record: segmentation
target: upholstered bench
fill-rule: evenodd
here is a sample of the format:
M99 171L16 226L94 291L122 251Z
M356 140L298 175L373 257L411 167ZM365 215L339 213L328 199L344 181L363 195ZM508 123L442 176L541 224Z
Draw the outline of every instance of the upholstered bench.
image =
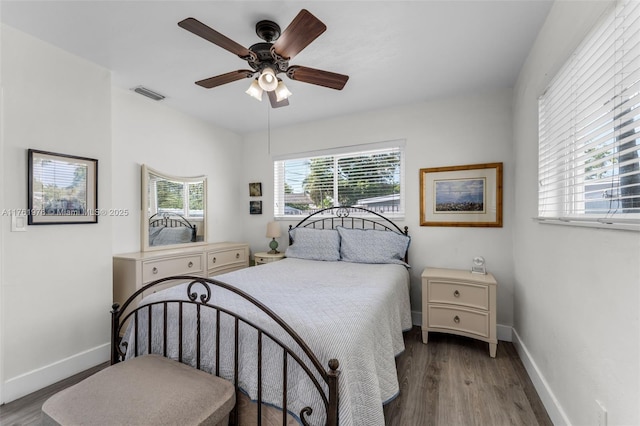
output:
M111 366L52 396L42 405L42 425L212 425L219 426L227 425L229 414L235 404L235 389L231 383L213 375L158 355L144 355Z

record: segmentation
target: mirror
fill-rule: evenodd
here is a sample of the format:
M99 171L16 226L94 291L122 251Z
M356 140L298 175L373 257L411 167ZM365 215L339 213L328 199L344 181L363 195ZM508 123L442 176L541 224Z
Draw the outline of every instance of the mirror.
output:
M207 181L205 176L185 177L172 176L157 171L142 164L142 174L141 178L142 186L141 243L142 251L147 251L201 244L206 244L206 207Z

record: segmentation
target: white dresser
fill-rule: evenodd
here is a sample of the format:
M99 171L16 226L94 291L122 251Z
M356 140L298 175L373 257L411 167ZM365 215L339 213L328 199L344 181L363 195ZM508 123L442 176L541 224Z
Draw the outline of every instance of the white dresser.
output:
M148 283L163 278L176 275L192 275L202 277L208 277L244 268L249 266L249 245L244 243L215 243L184 248L120 254L113 256L113 298L114 302L121 304L133 293ZM173 285L177 282L170 282L160 287L154 287L154 292Z
M463 270L432 268L426 268L422 274L422 333L423 343L428 343L428 332L439 332L457 334L485 341L489 343L490 356L495 358L497 346L496 315L496 292L497 282L491 274L476 274Z

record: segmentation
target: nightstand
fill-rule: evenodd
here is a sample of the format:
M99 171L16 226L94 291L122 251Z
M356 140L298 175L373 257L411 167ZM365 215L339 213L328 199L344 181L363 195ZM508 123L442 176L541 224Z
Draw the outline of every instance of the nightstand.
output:
M463 270L432 268L425 268L422 274L422 333L423 343L428 344L428 332L439 332L455 334L469 337L484 341L489 343L490 356L495 358L497 346L496 317L496 294L497 282L491 274L477 274Z
M279 253L273 254L266 252L260 252L254 254L255 262L255 266L259 265L278 261L284 259L285 257L284 253Z

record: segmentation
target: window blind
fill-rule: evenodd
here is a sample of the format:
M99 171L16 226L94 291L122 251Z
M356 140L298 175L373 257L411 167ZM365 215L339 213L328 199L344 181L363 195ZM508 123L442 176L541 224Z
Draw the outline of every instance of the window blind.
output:
M313 155L274 161L274 212L276 217L284 217L308 215L319 209L335 206L360 206L381 213L398 216L404 214L404 197L403 193L404 171L404 149L402 144L389 147L327 154L317 153Z
M625 1L619 3L584 40L539 99L539 217L566 220L583 220L607 223L640 223L640 147L638 138L640 115L640 2Z

